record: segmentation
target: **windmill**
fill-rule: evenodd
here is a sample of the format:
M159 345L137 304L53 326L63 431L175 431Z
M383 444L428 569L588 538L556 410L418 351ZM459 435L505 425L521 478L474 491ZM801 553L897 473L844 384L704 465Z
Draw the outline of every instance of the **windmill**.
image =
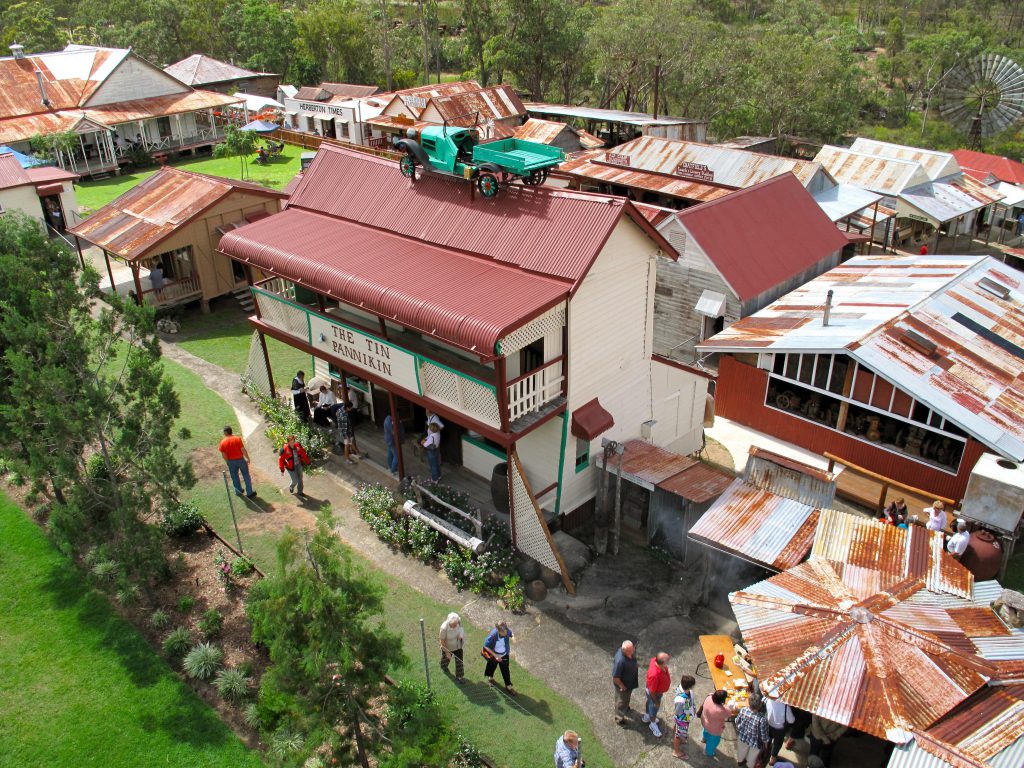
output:
M978 149L982 139L996 134L1012 125L1024 115L1024 68L1008 57L996 54L982 54L968 61L963 62L950 71L943 84L939 112L941 116L959 130L968 135L971 148Z

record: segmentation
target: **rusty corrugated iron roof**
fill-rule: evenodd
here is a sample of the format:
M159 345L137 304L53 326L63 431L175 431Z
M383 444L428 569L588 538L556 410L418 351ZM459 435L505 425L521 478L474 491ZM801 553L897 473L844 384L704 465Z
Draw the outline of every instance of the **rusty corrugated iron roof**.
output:
M261 77L269 73L254 72L213 58L202 54L194 54L164 68L164 72L168 74L189 86L197 86L234 80L241 80Z
M897 212L904 215L916 212L922 214L937 226L953 220L1003 199L1003 194L969 177L963 177L960 181L935 182L903 190L897 201Z
M69 45L63 51L29 55L19 59L10 57L0 58L0 119L64 110L84 106L110 73L130 54L130 50ZM43 104L36 73L41 75L50 105Z
M721 198L729 194L732 189L655 173L634 170L626 166L606 162L607 152L603 150L592 150L579 153L561 164L557 170L581 181L603 183L645 190L697 202L705 202Z
M587 150L595 149L604 146L604 141L581 129L577 129L562 122L546 120L535 118L529 118L523 125L516 127L512 135L518 138L539 143L550 144L563 132L571 133L582 149Z
M1024 460L1024 274L990 257L974 256L858 256L813 280L751 316L742 319L697 347L702 352L835 352L847 354L878 375L906 391L996 453L1019 462ZM931 353L907 343L908 330L936 346ZM828 291L834 292L829 326L822 325L822 313Z
M180 228L231 193L238 191L283 199L285 194L252 183L210 176L165 166L156 173L103 207L68 232L127 260L133 260L145 256L156 246Z
M971 641L971 631L998 632L996 626L969 612L993 612L968 600L948 596L942 605L930 605L923 580L910 579L879 589L879 578L848 579L831 561L813 558L794 568L729 596L742 634L759 675L761 691L794 706L898 744L906 743L915 731L924 730L985 685L985 680L997 673L995 664L981 657Z
M677 474L658 483L658 487L697 504L703 504L723 494L732 482L734 478L715 468L703 463L697 463L685 469Z
M957 176L962 172L954 154L947 152L925 149L859 137L851 144L850 149L855 152L887 158L916 162L922 167L930 180L938 180Z
M13 143L30 139L33 135L72 131L83 133L106 130L108 126L88 118L82 110L66 111L60 111L0 119L0 141Z
M12 153L4 153L0 155L0 190L9 189L21 186L31 185L33 183L25 169L23 169L17 158Z
M815 162L823 165L837 182L863 188L887 196L896 197L905 189L928 183L930 179L926 171L920 164L914 161L884 157L826 144L815 157Z
M757 446L751 446L742 476L747 483L780 496L794 500L818 509L826 508L833 503L836 489L835 477L832 473Z
M89 117L110 126L123 123L163 116L168 116L205 109L217 109L228 105L243 103L243 98L210 91L193 90L187 92L127 101L87 108L84 113Z
M624 445L624 452L621 457L615 453L610 457L607 468L611 472L615 472L621 460L623 476L635 482L652 486L656 486L697 464L697 460L664 449L642 440L629 440Z
M715 549L719 549L773 570L782 571L795 566L805 558L810 550L820 510L748 483L738 477L688 532L689 537Z
M943 534L914 525L905 530L871 518L828 509L824 510L819 521L811 556L831 560L842 577L848 570L852 579L855 572L866 568L878 574L880 588L885 588L909 578L922 579L930 591L948 593L968 599L972 597L974 578L970 572L943 550Z
M480 121L493 120L497 121L520 117L527 113L518 95L511 86L502 84L481 89L440 95L432 98L424 111L432 107L451 125L473 126L478 115Z

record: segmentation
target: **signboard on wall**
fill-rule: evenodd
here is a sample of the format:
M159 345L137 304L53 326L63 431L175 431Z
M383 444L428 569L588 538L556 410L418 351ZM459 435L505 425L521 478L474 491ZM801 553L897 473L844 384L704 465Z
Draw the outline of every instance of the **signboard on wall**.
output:
M606 162L612 164L627 166L631 166L631 156L627 154L622 154L611 152L606 152Z
M346 116L346 111L344 108L331 106L326 104L311 102L298 102L299 109L305 113L319 113L338 116Z
M409 95L402 98L407 106L419 109L423 109L426 105L426 99L420 96L413 95Z
M714 181L714 171L707 166L708 165L684 161L679 163L674 172L675 175L685 178L701 181Z
M342 324L310 313L309 318L311 335L310 342L313 347L336 359L340 360L346 370L368 372L381 379L386 380L417 394L422 394L419 384L416 357L407 351Z

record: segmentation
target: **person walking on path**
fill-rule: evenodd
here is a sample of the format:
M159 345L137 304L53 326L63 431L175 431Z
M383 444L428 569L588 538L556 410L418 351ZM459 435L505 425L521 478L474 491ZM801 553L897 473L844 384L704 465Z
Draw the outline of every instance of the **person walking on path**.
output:
M689 726L695 715L695 708L691 689L695 686L695 679L688 675L683 675L676 690L673 702L674 720L673 756L679 759L686 760L686 745L688 741Z
M496 668L500 669L505 686L505 690L512 695L518 694L512 686L510 674L510 646L513 637L513 633L504 621L499 621L485 639L481 653L487 660L485 668L485 676L489 684L495 685L493 675Z
M746 706L735 716L735 725L737 732L736 758L738 766L747 766L753 768L760 752L769 744L770 738L768 721L764 713L765 708L762 700L751 699Z
M300 420L305 423L308 423L310 419L310 410L303 370L299 370L291 383L291 393L293 397L293 402L294 408Z
M279 452L279 468L282 474L287 471L290 482L289 487L289 492L295 492L298 497L305 498L303 483L303 466L310 466L310 460L305 450L293 435L289 435L286 442Z
M385 418L383 424L384 438L387 451L387 460L388 470L393 474L397 474L398 470L398 459L397 446L401 444L404 439L404 431L400 422L398 423L397 436L397 443L396 441L394 424L390 412Z
M634 644L628 640L623 642L620 648L615 655L612 667L612 680L614 687L614 704L615 722L620 725L627 724L630 710L630 700L632 692L638 687L638 666L636 661Z
M792 709L786 704L774 698L768 697L765 701L767 718L771 743L771 749L769 765L774 765L788 733L795 720Z
M663 694L670 689L670 675L668 670L669 654L662 651L650 660L646 678L645 694L646 698L645 713L642 718L643 722L648 723L651 731L659 739L663 734L658 724L658 714L661 706Z
M423 447L425 448L432 481L436 482L440 480L441 476L440 459L440 442L441 436L440 429L436 424L432 423L429 427L429 431L423 442Z
M713 757L722 737L726 721L733 713L725 704L727 697L727 691L719 689L707 697L698 711L704 733L705 747L705 756Z
M460 684L464 682L464 655L465 633L459 614L452 611L447 617L440 627L439 642L441 654L440 665L443 672L448 673L451 659L455 657L455 679Z
M835 744L838 740L847 730L847 726L832 721L814 714L811 721L810 736L810 755L820 757L825 768L829 768Z
M555 768L583 768L583 763L579 757L579 737L574 731L568 730L557 741L555 747L554 758Z
M219 449L227 464L236 495L243 496L243 491L239 476L244 479L245 487L244 495L249 498L253 498L258 494L252 489L249 467L249 455L241 438L233 434L232 427L226 425L223 429L224 436L219 445Z

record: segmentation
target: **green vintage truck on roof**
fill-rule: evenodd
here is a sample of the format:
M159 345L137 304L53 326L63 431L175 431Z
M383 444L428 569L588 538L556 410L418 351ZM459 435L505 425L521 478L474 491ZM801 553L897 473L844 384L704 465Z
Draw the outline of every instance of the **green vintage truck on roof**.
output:
M531 186L543 184L550 170L564 160L563 151L559 148L534 142L511 138L480 143L476 129L443 125L423 128L418 134L419 141L412 137L398 141L396 146L405 153L400 160L400 169L403 175L415 180L417 165L425 171L461 178L473 182L484 197L493 198L501 188L517 180Z

